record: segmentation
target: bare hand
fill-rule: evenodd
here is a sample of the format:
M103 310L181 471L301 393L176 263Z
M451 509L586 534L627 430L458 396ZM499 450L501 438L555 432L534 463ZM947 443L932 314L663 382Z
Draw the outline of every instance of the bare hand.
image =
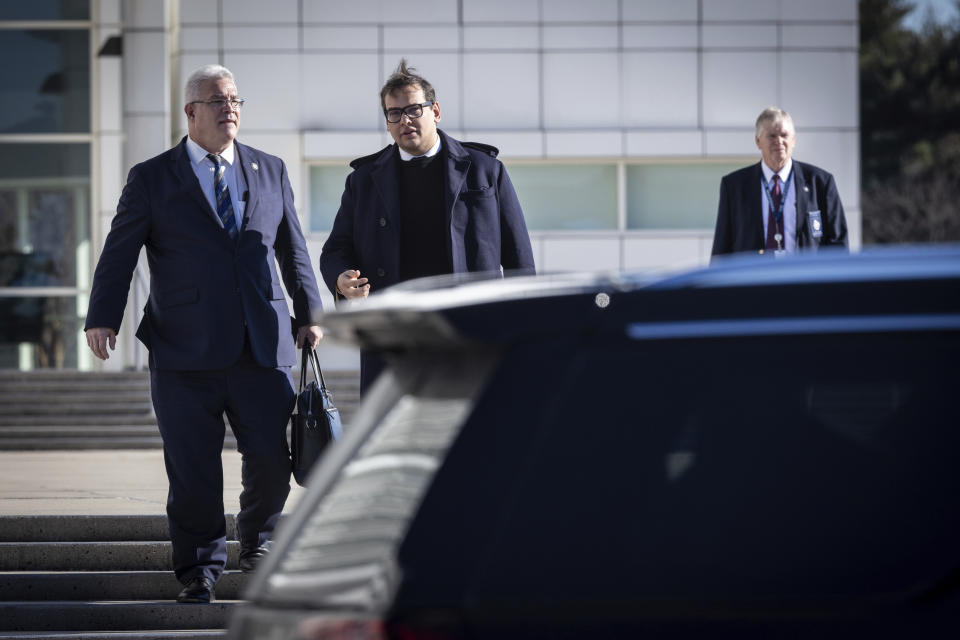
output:
M323 333L321 329L318 325L306 325L300 327L297 333L296 344L297 348L302 348L306 343L315 348L323 337Z
M338 276L337 283L337 289L344 297L350 299L367 297L369 295L370 285L365 277L361 278L359 270L351 270L345 271Z
M107 348L108 343L110 351L115 350L116 342L116 334L114 330L110 328L91 328L86 330L85 335L88 346L96 357L102 360L106 360L110 357Z

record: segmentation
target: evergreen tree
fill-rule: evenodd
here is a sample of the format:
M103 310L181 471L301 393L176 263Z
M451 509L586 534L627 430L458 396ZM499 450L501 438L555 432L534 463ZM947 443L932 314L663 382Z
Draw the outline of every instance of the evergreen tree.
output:
M919 33L903 27L903 19L914 7L904 0L860 0L860 29L861 141L863 188L861 201L865 243L960 241L960 117L960 17L948 24L938 24L929 16Z

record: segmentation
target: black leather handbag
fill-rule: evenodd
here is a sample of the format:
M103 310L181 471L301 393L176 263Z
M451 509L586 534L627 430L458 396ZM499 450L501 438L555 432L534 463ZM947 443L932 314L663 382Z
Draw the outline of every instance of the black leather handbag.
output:
M324 450L343 433L339 411L325 385L316 352L311 346L305 345L302 350L299 390L294 411L291 417L291 453L294 480L303 487L311 469ZM309 360L314 373L314 379L307 383L308 373L307 364Z

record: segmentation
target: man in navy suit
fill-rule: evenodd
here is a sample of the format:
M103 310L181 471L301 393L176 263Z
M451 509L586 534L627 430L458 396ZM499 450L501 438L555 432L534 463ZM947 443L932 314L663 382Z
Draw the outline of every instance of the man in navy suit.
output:
M172 149L131 169L95 272L85 329L88 346L104 361L114 349L132 275L142 246L146 248L150 274L150 294L136 335L149 349L152 397L162 438L169 486L167 509L176 577L186 586L177 598L181 602L210 602L227 559L221 454L225 431L223 415L228 417L242 456L242 490L237 521L241 570L251 571L264 554L289 492L290 463L285 429L296 396L289 371L296 358L296 346L315 345L323 334L315 323L321 306L318 288L296 213L285 166L281 159L235 141L243 100L239 98L232 73L223 67L211 64L194 72L186 83L185 104L189 135ZM294 318L292 323L283 289L292 299Z
M403 60L381 90L380 99L387 128L396 143L376 153L353 161L333 228L321 251L320 268L323 279L335 297L354 299L413 278L452 273L507 271L532 274L534 269L533 253L519 201L495 147L456 140L437 128L442 113L432 85ZM367 389L384 364L370 353L361 354L361 389Z
M755 142L762 155L762 162L724 176L721 182L719 205L712 254L717 255L741 252L782 255L803 251L815 251L820 247L834 246L846 248L848 242L845 216L833 176L819 167L791 159L796 140L793 121L788 113L776 107L768 107L756 119Z

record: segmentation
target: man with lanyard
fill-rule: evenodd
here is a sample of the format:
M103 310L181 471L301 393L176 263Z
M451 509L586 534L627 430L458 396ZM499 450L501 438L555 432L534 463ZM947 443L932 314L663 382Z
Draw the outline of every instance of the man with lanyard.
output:
M847 247L847 228L843 209L833 176L828 172L813 165L793 160L792 155L796 140L793 121L788 113L776 107L768 107L758 116L755 128L755 142L762 155L762 161L724 176L722 180L712 255L747 252L779 256L831 246Z

